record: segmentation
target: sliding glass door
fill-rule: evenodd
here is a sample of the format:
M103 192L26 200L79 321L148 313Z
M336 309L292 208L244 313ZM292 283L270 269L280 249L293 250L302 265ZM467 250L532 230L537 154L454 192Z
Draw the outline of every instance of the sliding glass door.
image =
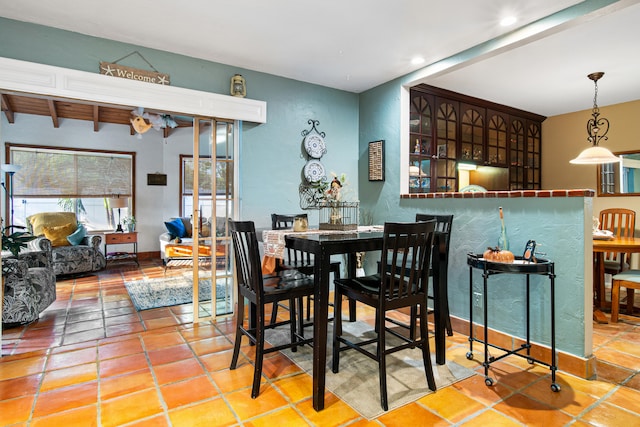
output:
M195 117L194 121L193 182L185 184L185 188L193 188L192 205L194 232L200 238L194 239L193 254L193 295L194 323L232 315L234 307L234 282L231 255L232 250L228 226L228 219L233 218L235 207L234 158L235 146L234 122L209 118ZM189 211L189 206L185 206L185 212Z

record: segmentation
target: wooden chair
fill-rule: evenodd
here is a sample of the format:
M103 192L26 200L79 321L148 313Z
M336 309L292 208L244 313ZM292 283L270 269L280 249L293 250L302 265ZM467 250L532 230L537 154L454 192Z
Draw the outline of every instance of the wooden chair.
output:
M440 234L434 238L434 242L438 250L431 255L438 258L431 263L433 268L429 270L430 277L434 277L434 272L437 267L443 293L444 302L442 306L444 310L443 317L448 336L452 336L453 334L450 317L448 301L448 264L451 230L454 215L445 215L423 214L418 213L416 216L416 222L423 221L435 221L435 231ZM410 311L410 323L408 324L392 318L388 318L387 320L399 326L409 329L410 338L413 338L416 330L417 309L414 306ZM434 294L428 294L428 299L434 300ZM433 311L428 309L428 314Z
M295 269L305 274L309 275L313 275L314 265L311 254L287 248L286 260L276 260L276 271ZM295 217L303 217L308 220L307 214L271 214L272 224L272 230L292 229ZM340 278L340 262L337 261L330 264L330 270L333 274L335 279ZM288 308L282 304L274 304L272 311L271 322L274 323L277 319L278 306ZM312 296L307 299L307 310L306 319L310 320Z
M232 237L236 264L238 297L236 319L236 330L234 348L230 367L231 371L236 368L243 334L256 346L255 352L254 373L251 397L256 398L259 394L264 354L290 348L295 352L297 346L311 343L313 339L305 339L302 335L302 316L300 312L298 323L299 330L296 330L296 312L295 301L314 292L314 279L293 269L283 271L275 275L263 276L257 238L254 223L250 221L241 222L237 221L229 221L229 227ZM288 299L290 317L288 321L265 325L265 306L273 304ZM290 325L290 342L265 349L265 330L289 323ZM245 315L245 299L255 307L255 319L250 314L248 326L244 327Z
M611 322L618 322L620 300L619 302L620 287L625 287L627 290L627 314L632 314L633 310L634 294L635 289L640 289L640 270L633 270L629 269L617 274L613 276L612 283L612 293L611 316Z
M435 222L418 222L416 223L385 223L380 265L385 266L380 273L370 276L339 279L335 280L334 300L335 312L333 334L333 358L332 371L338 374L340 352L354 349L379 363L379 370L381 407L388 411L388 404L386 378L386 356L404 349L417 347L421 348L423 361L429 388L435 391L436 387L432 369L427 328L427 313L426 309L428 281ZM375 338L358 342L353 342L343 336L341 303L343 295L376 309ZM401 309L409 307L419 307L420 339L408 338L394 330L386 327L385 319L387 311ZM403 343L395 347L387 348L386 337L387 332L399 338ZM363 347L375 344L375 351L369 351Z
M600 213L600 229L612 231L616 237L633 237L635 229L635 211L628 209L620 208L604 209ZM630 268L631 253L606 252L604 255L605 273L614 275Z

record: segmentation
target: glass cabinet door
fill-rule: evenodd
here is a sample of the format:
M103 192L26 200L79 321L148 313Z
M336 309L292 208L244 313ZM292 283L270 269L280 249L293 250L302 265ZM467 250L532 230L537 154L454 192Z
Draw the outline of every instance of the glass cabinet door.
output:
M488 110L487 117L487 153L486 164L493 166L507 166L507 149L508 127L508 115L490 110Z
M433 97L423 94L412 92L410 111L410 150L409 157L410 161L409 170L409 192L416 193L430 192L431 188L433 144L433 130L432 128L433 116L432 110L433 106Z
M484 138L485 134L485 125L484 121L485 111L483 108L474 107L466 104L461 104L461 124L460 139L461 143L460 154L460 160L465 161L470 161L478 165L485 164L485 151L484 153L485 142Z
M435 121L436 119L436 150L437 164L435 168L435 182L431 187L433 192L450 192L457 191L457 177L456 173L459 107L459 103L439 98L435 98L437 107Z

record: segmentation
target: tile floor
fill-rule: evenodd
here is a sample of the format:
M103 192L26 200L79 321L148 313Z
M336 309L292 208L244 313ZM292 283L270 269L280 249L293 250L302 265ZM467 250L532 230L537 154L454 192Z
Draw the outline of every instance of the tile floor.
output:
M232 320L192 325L189 305L135 312L122 283L126 280L162 276L163 270L158 262L146 261L139 267L125 265L87 277L58 281L58 300L41 315L40 320L28 326L5 330L0 361L0 426L268 426L409 426L413 425L500 426L562 426L566 425L627 426L640 425L640 319L623 316L621 324L595 325L594 346L598 362L598 379L589 381L559 372L560 394L549 390L549 369L543 366L529 365L522 358L510 357L491 365L497 383L487 388L481 375L474 376L370 421L364 419L330 393L326 394L326 410L314 412L311 402L311 377L278 353L270 355L265 362L263 385L258 399L252 401L250 394L252 348L245 346L242 366L233 372L228 369L231 355L233 324ZM447 357L481 372L480 363L466 360L467 340L461 333L448 338ZM371 319L371 313L359 311L359 319Z

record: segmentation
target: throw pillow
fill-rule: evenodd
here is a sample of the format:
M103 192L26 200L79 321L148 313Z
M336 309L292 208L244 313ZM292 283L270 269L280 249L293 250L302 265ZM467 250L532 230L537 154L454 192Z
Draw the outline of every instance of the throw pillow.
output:
M68 242L73 246L75 246L79 245L87 234L87 231L83 224L79 223L75 232L68 236L67 237Z
M43 230L45 237L51 241L52 247L63 246L69 246L70 244L68 240L67 241L67 236L71 235L76 229L77 225L73 223L63 225L50 227L44 226Z
M76 216L74 212L46 212L42 213L34 214L27 218L28 224L30 225L32 234L38 236L43 234L43 226L51 227L65 225L71 223L75 224L77 221Z
M164 223L168 231L174 238L176 237L183 238L187 236L186 229L181 219L179 218L174 219L174 220Z

